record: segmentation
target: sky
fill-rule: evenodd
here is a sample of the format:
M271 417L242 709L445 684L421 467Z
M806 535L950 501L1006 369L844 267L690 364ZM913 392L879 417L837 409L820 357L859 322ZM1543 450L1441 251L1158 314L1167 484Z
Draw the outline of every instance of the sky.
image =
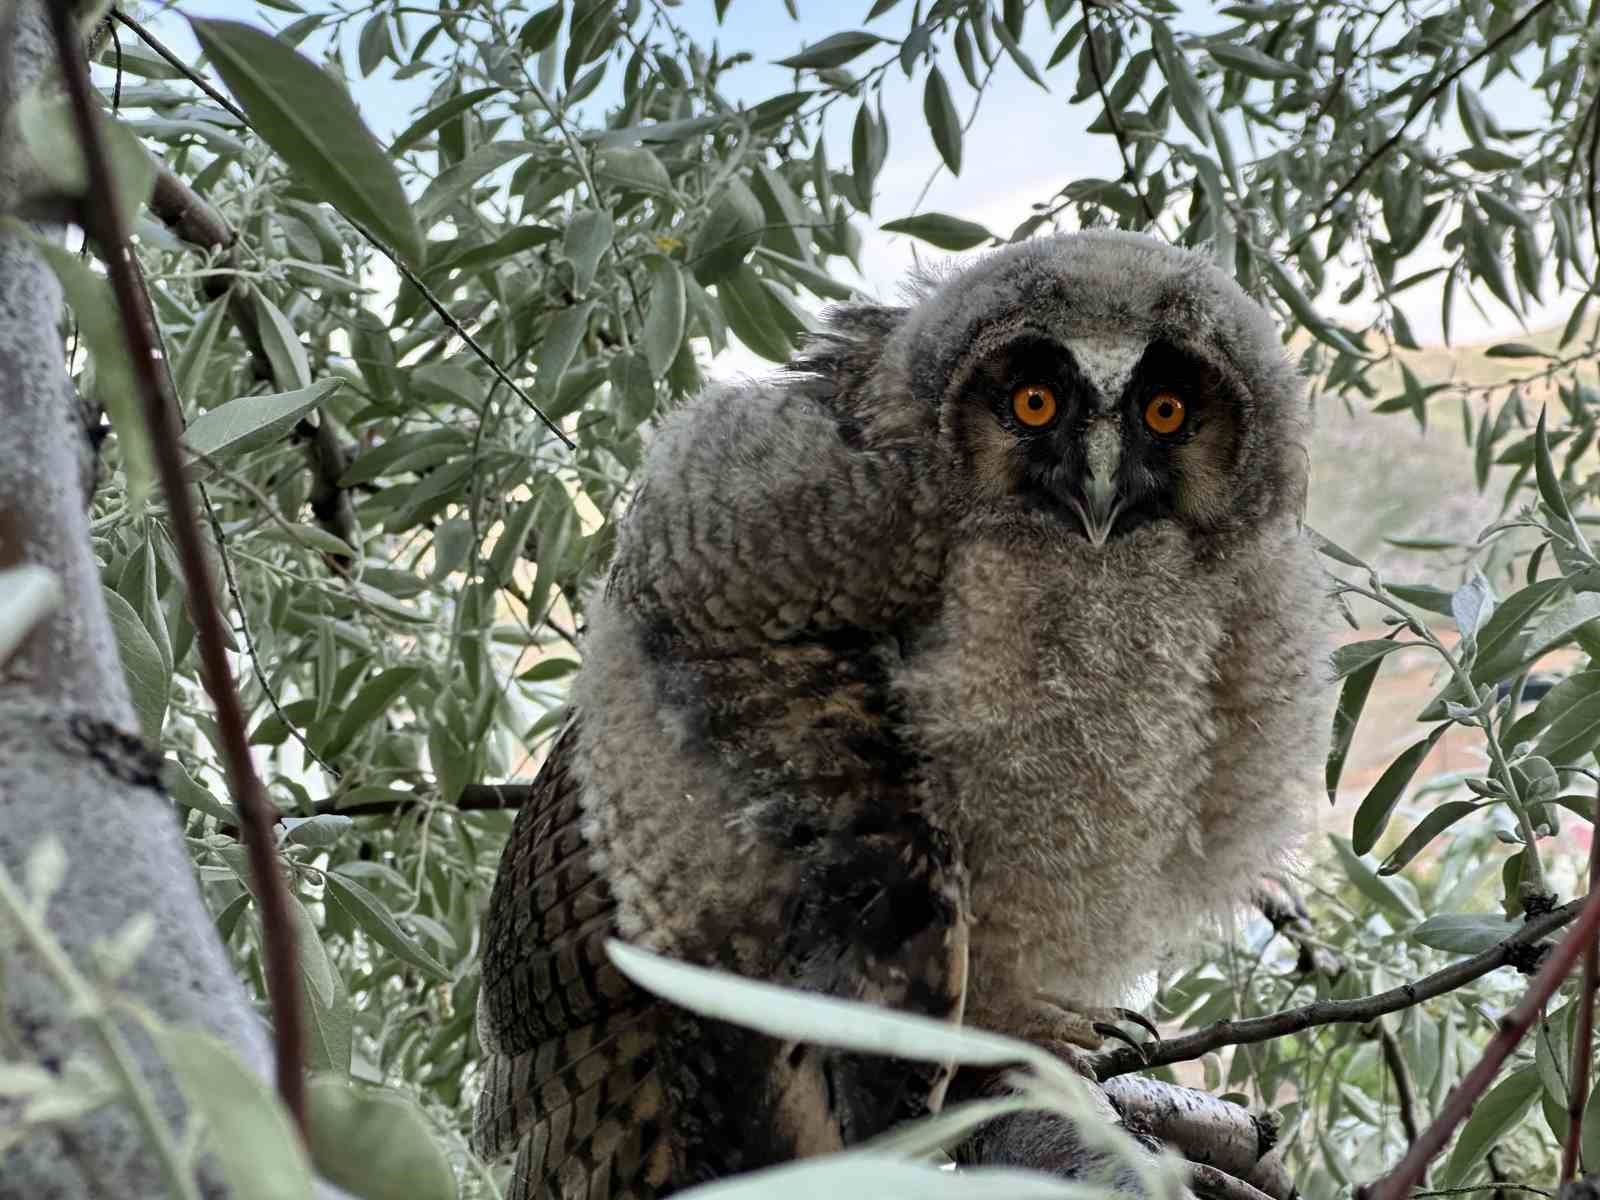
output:
M922 73L909 80L896 68L883 95L892 140L871 216L857 221L863 235L861 274L848 280L870 296L894 301L900 280L919 260L945 261L952 257L907 237L885 234L876 226L911 213L930 176L937 172L920 211L942 211L978 222L1004 237L1030 215L1032 202L1047 200L1069 180L1084 177L1117 178L1122 170L1114 140L1085 132L1100 110L1094 100L1069 105L1072 73L1061 69L1045 76L1052 89L1046 93L1003 59L965 141L963 171L959 178L942 169L921 111ZM751 52L755 61L727 75L724 91L731 99L755 101L790 88L793 74L772 61L866 17L869 0L799 0L801 20L790 20L781 0L731 0L720 28L715 19L713 0L684 0L674 16L698 41ZM394 81L392 64L385 64L373 78L353 81L353 93L366 121L382 141L408 125L428 90L425 78ZM180 13L282 26L293 17L259 7L254 0L185 0L150 17L150 26L182 57L198 58L198 49ZM1457 301L1453 331L1457 343L1515 337L1524 329L1517 317L1490 300L1486 319L1468 303ZM1499 120L1509 127L1533 122L1539 110L1529 89L1507 75L1484 96ZM1438 283L1420 285L1407 294L1406 314L1423 343L1441 340ZM1058 39L1039 5L1034 5L1021 43L1042 68ZM836 104L837 121L825 130L832 157L847 161L853 103ZM1182 29L1200 31L1225 24L1210 5L1183 0ZM767 364L738 347L715 364L716 375L762 369ZM954 61L941 61L959 113L965 118L972 96ZM1561 322L1572 298L1547 296L1546 308L1528 315L1529 328ZM898 37L907 24L909 6L901 5L866 29ZM1323 304L1331 317L1360 321L1368 315L1359 302L1347 310ZM1419 252L1417 270L1443 254L1437 240ZM350 21L346 62L355 63L354 41L360 21ZM1439 136L1446 148L1460 136L1447 127ZM543 7L543 0L528 0L528 10ZM1330 302L1339 284L1323 295Z

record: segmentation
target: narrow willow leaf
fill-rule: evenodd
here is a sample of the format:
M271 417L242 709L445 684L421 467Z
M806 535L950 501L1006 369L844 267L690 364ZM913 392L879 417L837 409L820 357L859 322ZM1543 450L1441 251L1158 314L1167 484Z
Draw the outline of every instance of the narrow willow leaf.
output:
M1559 516L1570 521L1571 513L1557 473L1551 458L1549 442L1546 427L1546 411L1542 409L1535 430L1535 458L1536 476L1540 494L1545 503Z
M1410 934L1411 938L1423 945L1450 953L1466 955L1478 954L1495 946L1518 931L1523 923L1519 920L1510 921L1501 916L1475 913L1442 913L1429 918L1414 928Z
M606 209L586 209L575 215L569 222L564 242L564 254L573 265L575 274L574 290L580 298L586 296L593 283L601 257L611 245L614 237L614 225L610 211Z
M1372 569L1369 564L1307 524L1304 528L1305 535L1318 552L1346 565L1368 570Z
M877 35L863 31L844 31L825 38L797 54L776 61L778 65L795 69L828 69L842 66L872 47L887 40Z
M1330 803L1334 802L1343 768L1366 701L1381 664L1381 658L1373 658L1365 665L1357 668L1349 673L1342 687L1333 721L1332 742L1325 769L1325 784Z
M428 273L429 277L441 277L450 271L471 272L494 266L518 254L561 237L560 232L547 226L535 225L521 225L491 242L450 255L432 264Z
M29 157L53 190L72 196L86 195L89 187L88 163L82 151L70 101L35 88L26 93L17 103L13 125L27 148ZM158 165L133 131L122 122L98 113L96 118L115 189L113 201L125 224L130 226L153 190Z
M185 339L173 367L173 383L179 397L185 406L192 406L197 400L196 392L211 361L211 357L220 333L228 321L228 295L223 295L210 302Z
M1591 690L1560 713L1538 739L1535 753L1555 764L1564 765L1576 764L1595 751L1600 744L1600 691ZM1585 672L1592 676L1600 673Z
M1367 794L1354 817L1351 841L1353 852L1362 855L1369 853L1382 835L1406 787L1430 751L1450 725L1446 723L1438 726L1425 737L1409 747L1393 760Z
M307 1007L307 1068L315 1072L329 1071L344 1076L350 1072L353 1046L353 1014L347 989L340 973L334 970L331 974L332 987L326 1000L318 997L308 988L306 993Z
M952 251L968 250L995 236L982 225L942 213L926 213L889 222L880 227L886 232L906 234L927 242L941 249Z
M423 239L390 157L366 128L348 93L326 72L269 33L238 22L192 17L189 21L205 53L250 118L254 128L295 172L299 184L367 227L409 261L420 266Z
M1516 1127L1542 1090L1536 1066L1530 1064L1512 1071L1478 1101L1434 1185L1443 1188L1455 1187L1464 1183L1477 1165L1495 1145Z
M1441 804L1425 816L1381 864L1378 870L1380 877L1398 873L1444 830L1458 821L1478 810L1479 806L1469 801L1449 801Z
M191 421L182 438L186 447L198 456L220 459L243 453L280 441L304 415L317 408L342 385L342 380L330 377L303 389L265 396L244 396L206 412ZM208 468L198 458L189 464L191 476L204 475Z
M309 1145L311 1159L319 1175L364 1200L455 1200L457 1190L454 1175L427 1119L412 1101L397 1093L360 1086L345 1079L324 1076L312 1079L307 1089Z
M257 312L261 338L275 382L284 390L309 388L312 382L308 356L298 334L283 312L261 291L252 288L252 300Z
M1565 584L1562 579L1546 579L1528 585L1503 601L1479 633L1477 656L1470 673L1476 683L1495 682L1512 674L1523 664L1527 648L1527 627L1541 609Z
M521 49L530 55L538 54L554 44L561 28L565 7L564 0L559 0L555 3L538 11L528 18L518 35L518 42Z
M652 376L657 379L663 378L680 350L685 335L687 318L687 298L684 280L676 264L667 258L654 258L649 261L651 282L642 333L643 346Z
M162 656L154 639L130 603L107 587L103 592L133 705L143 734L153 744L158 744L170 693L171 677L164 666Z
M490 86L477 89L451 97L428 111L399 134L389 148L390 158L396 158L453 119L502 90L499 86ZM535 18L530 18L530 25Z
M555 397L561 380L573 360L585 331L594 302L588 301L581 304L564 309L551 321L545 333L537 363L537 384L544 397Z
M770 361L782 363L789 358L792 348L778 321L764 283L750 267L740 264L717 283L720 306L731 330L747 348Z
M703 285L709 285L741 264L761 238L764 215L758 198L742 178L736 177L729 181L717 203L701 227L693 245L690 261L696 279Z
M1402 880L1391 880L1380 876L1356 854L1347 839L1330 834L1329 838L1346 876L1359 892L1392 915L1412 924L1420 923L1426 917L1413 897L1413 890Z
M95 364L94 396L107 414L121 447L130 508L138 512L154 485L154 468L144 415L121 317L106 280L95 274L66 249L32 233L23 225L0 218L14 230L22 233L53 270Z
M943 161L954 175L959 175L961 170L963 133L960 119L941 71L936 65L929 70L924 90L923 110L931 135Z
M1220 65L1252 78L1277 81L1286 80L1300 81L1306 78L1306 72L1295 64L1265 54L1251 46L1241 43L1217 42L1206 45L1206 50Z
M164 1059L171 1065L179 1085L193 1110L206 1113L201 1143L214 1156L233 1194L244 1200L302 1200L312 1192L311 1169L290 1116L278 1101L269 1084L237 1057L234 1051L214 1035L198 1028L168 1027L151 1031Z
M385 670L365 683L341 713L337 722L318 748L323 757L334 757L344 750L361 730L381 712L386 710L402 693L426 673L426 669L418 666L400 666Z
M396 920L375 896L357 883L334 872L324 873L327 903L384 948L406 963L441 981L449 979L449 972L402 930Z
M1162 73L1167 79L1174 106L1183 122L1203 144L1210 145L1210 122L1208 114L1210 106L1185 54L1179 49L1168 27L1160 19L1150 18L1150 29L1153 48Z

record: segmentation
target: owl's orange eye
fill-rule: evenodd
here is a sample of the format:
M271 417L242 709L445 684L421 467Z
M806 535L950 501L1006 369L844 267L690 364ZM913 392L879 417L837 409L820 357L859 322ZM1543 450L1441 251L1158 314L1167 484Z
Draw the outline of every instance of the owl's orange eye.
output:
M1182 427L1185 419L1185 407L1181 399L1171 391L1164 390L1156 393L1150 400L1146 407L1144 416L1146 424L1153 432L1163 435L1170 435Z
M1052 421L1057 411L1056 399L1051 389L1043 385L1034 384L1020 386L1014 390L1012 398L1014 415L1024 424L1033 427L1041 427Z

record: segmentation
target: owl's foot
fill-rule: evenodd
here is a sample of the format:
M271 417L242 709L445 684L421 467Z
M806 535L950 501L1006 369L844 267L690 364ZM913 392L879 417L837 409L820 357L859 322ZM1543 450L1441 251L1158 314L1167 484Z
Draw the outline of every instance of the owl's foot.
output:
M1085 1005L1048 993L1039 993L1039 998L1048 1013L1055 1017L1052 1030L1055 1039L1087 1051L1096 1051L1102 1048L1106 1038L1118 1040L1132 1047L1143 1056L1147 1055L1147 1044L1161 1041L1157 1027L1141 1014L1123 1007ZM1149 1034L1149 1041L1141 1041L1119 1027L1118 1022L1127 1022L1138 1026Z

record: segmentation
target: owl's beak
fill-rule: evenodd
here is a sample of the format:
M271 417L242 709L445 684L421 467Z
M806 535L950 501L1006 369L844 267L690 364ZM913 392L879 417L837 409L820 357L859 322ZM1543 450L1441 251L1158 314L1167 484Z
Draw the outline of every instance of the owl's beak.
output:
M1082 505L1074 504L1089 540L1094 546L1103 546L1109 537L1123 504L1116 482L1121 454L1120 420L1115 414L1093 418L1085 434L1086 463L1083 491L1086 503Z

